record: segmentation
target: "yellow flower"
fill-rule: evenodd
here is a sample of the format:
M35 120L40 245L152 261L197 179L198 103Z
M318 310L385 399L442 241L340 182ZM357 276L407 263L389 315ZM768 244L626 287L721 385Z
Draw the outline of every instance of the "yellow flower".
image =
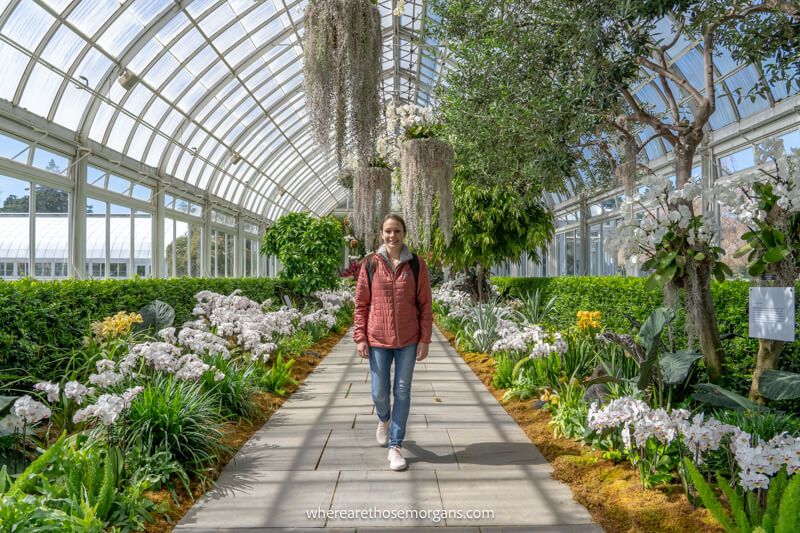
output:
M109 340L129 333L134 323L142 323L143 319L139 313L128 313L121 311L114 315L93 323L91 325L92 332L99 341Z
M576 315L578 319L577 323L577 327L584 330L589 329L599 329L601 326L600 317L601 319L601 311L578 311Z

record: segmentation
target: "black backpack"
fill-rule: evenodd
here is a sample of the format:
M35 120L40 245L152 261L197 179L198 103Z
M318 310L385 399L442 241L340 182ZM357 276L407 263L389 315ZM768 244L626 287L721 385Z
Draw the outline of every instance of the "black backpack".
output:
M372 282L375 266L375 252L365 258L365 266L367 271L370 296L372 293ZM414 275L415 283L415 295L416 293L416 288L418 284L418 280L420 267L419 259L417 255L412 253L412 258L410 262L411 268Z

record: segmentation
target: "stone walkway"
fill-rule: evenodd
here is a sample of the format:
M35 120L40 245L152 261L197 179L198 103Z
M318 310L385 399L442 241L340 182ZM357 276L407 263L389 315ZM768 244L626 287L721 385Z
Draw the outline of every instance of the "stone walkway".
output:
M530 531L544 533L601 532L584 507L575 503L567 485L550 479L551 467L513 419L506 412L437 330L427 360L416 365L412 386L412 404L403 448L410 469L398 473L388 469L387 450L375 442L376 417L370 395L369 362L357 357L350 332L289 399L237 454L224 470L215 488L200 499L176 527L176 532L313 531L322 528L347 532L437 530L443 527L462 532ZM472 518L474 512L489 511L479 518Z

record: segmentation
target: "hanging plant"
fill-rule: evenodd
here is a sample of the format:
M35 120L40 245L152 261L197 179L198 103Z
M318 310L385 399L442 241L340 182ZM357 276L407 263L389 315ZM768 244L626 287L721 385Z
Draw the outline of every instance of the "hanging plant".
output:
M338 173L337 180L340 185L345 188L352 191L353 187L353 172L351 168L345 167Z
M392 107L387 108L387 120L398 122L405 132L400 142L399 157L403 214L407 224L409 244L429 248L433 213L433 200L438 198L439 216L438 223L448 246L451 242L452 214L453 207L452 190L452 179L454 175L455 154L451 144L439 137L441 131L440 126L434 122L431 110L412 105L403 105L396 109Z
M354 171L353 194L353 210L351 218L355 235L362 239L367 249L372 249L377 241L377 229L381 219L389 212L391 189L391 169L386 166L370 166L358 168Z
M346 138L352 139L353 150L365 165L374 148L381 112L379 89L381 81L381 57L383 44L379 9L369 0L310 0L305 11L304 46L304 82L306 98L312 128L317 141L328 149L332 129L334 134L337 163L341 169Z

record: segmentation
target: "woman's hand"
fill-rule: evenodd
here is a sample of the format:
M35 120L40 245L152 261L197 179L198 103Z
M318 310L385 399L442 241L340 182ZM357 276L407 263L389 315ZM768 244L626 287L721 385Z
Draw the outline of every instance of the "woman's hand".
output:
M429 349L429 344L425 343L419 343L417 346L416 357L416 361L421 361L427 358Z
M369 346L367 342L361 342L357 344L357 354L362 358L367 359L369 356Z

